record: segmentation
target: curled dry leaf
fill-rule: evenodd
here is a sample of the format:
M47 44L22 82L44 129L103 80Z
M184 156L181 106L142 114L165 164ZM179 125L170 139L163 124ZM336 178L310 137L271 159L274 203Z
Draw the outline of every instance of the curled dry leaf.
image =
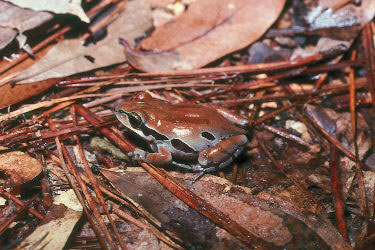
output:
M40 174L42 170L42 166L40 162L27 154L23 152L19 151L10 151L12 152L0 153L0 170L1 176L5 176L5 180L8 185L14 186L22 184L29 181L33 179ZM0 150L8 150L1 146Z
M24 9L13 5L6 2L0 1L0 25L1 23L0 32L0 49L2 49L14 39L18 34L34 28L52 19L53 15L47 12L39 12L33 11L29 9Z
M194 2L190 5L188 10L180 16L161 26L157 27L153 34L148 38L143 40L141 44L142 49L155 51L145 53L133 51L129 46L125 46L125 53L128 60L133 66L141 70L151 72L178 70L187 70L201 67L227 54L245 47L260 38L278 17L284 5L285 0L265 0L261 1L251 0L227 0L223 1L215 0L203 0Z
M31 9L37 11L46 11L58 14L70 14L78 16L82 21L89 23L91 21L85 13L81 6L81 0L38 0L34 1L14 0L6 0L16 5L25 8Z
M301 202L304 206L293 204L289 201L269 194L261 193L256 196L251 194L248 188L237 186L217 177L207 175L192 185L192 181L196 174L186 174L171 172L174 177L193 192L210 203L221 213L226 215L239 224L275 247L284 247L289 249L292 245L294 249L320 246L321 248L344 249L351 249L327 218L319 216L311 211L312 201ZM160 221L163 228L175 233L191 247L198 246L215 249L220 247L229 242L235 248L243 247L242 243L237 240L226 231L218 227L196 211L192 209L178 199L142 169L133 168L125 172L116 172L103 169L102 173L109 179L116 188L143 207L151 214Z

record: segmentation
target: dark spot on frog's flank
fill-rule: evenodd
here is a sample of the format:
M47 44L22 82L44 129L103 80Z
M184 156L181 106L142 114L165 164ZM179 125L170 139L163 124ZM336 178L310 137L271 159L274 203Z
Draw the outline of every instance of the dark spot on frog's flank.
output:
M195 151L185 143L178 139L172 139L171 142L172 146L177 149L186 153L194 153Z
M151 129L146 126L142 126L141 129L145 136L149 136L150 135L156 139L154 140L169 140L169 138L159 133L152 129Z
M211 141L215 140L215 136L212 134L206 131L203 131L201 134L202 137L207 139Z

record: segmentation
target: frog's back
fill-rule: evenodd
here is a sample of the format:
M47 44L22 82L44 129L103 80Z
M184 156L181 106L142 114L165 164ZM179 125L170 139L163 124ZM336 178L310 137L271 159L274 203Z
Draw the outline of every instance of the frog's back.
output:
M159 113L163 116L158 118L160 119L159 125L164 127L167 129L167 133L171 136L188 137L196 136L206 142L207 138L211 138L211 135L216 138L227 137L246 133L246 131L232 123L219 113L213 108L195 104L181 104L171 105L167 106L161 105L157 107Z

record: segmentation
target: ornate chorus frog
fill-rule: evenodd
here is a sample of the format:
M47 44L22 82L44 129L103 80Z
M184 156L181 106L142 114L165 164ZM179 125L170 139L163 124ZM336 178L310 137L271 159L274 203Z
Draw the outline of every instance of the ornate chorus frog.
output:
M132 159L139 160L159 166L172 164L184 168L203 173L214 171L227 166L240 154L248 140L245 135L246 130L237 126L245 126L248 121L235 115L224 109L220 109L216 107L193 104L174 104L158 99L154 98L149 94L145 92L141 92L132 100L121 104L116 110L116 115L119 121L129 130L135 133L136 138L146 143L149 147L148 151L139 148L128 154Z

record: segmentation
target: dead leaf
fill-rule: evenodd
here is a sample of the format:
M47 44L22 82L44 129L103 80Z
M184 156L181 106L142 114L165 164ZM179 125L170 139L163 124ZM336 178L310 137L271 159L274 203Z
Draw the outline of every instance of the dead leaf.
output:
M355 148L353 140L354 137L351 125L351 117L349 112L339 113L331 109L327 108L322 108L308 104L309 105L305 105L305 109L312 119L331 134L331 135L339 140L343 145L343 146L354 154L355 154ZM358 147L358 156L361 161L367 153L372 147L372 139L369 135L370 128L369 126L361 114L358 114L357 117L358 134L356 136Z
M375 205L375 199L374 201L375 193L375 173L371 171L366 171L364 174L364 181L367 199L366 199L368 207L374 207ZM370 212L369 216L374 217L375 213L374 215L375 211L374 210L370 210Z
M333 48L339 44L341 44L349 48L351 45L353 40L358 34L361 29L370 21L374 18L375 12L375 2L371 0L363 0L360 5L356 6L353 4L348 4L335 11L331 8L344 1L337 0L333 1L321 0L318 5L311 8L305 18L311 32L310 34L321 35L317 43L317 46L312 47L308 46L296 49L291 57L292 60L299 57L306 57L311 55L320 51L327 51ZM336 62L342 57L338 57L332 62Z
M309 56L313 55L322 51L328 51L331 49L337 48L338 46L346 48L346 49L350 47L351 43L350 41L346 41L336 40L329 38L325 37L321 37L318 42L316 46L309 46L302 48L296 48L291 56L290 60L294 60L298 58L305 58ZM341 57L335 57L334 62L338 61Z
M143 230L139 232L136 232L138 231L134 229L134 225L132 229L127 232L127 238L130 238L130 243L127 244L127 245L129 249L144 249L157 250L162 249L161 246L162 242L161 241L159 242L155 235L153 233L148 230ZM167 250L172 250L173 248L168 247L166 244L163 244L164 249Z
M66 40L59 43L53 48L39 61L26 70L22 71L20 75L16 77L15 81L21 81L17 83L25 83L44 80L51 78L62 77L123 62L125 59L122 52L122 48L118 41L118 37L125 37L133 43L136 38L143 35L145 31L150 28L152 24L151 19L151 13L149 4L144 0L134 1L128 3L127 7L120 17L113 22L108 28L108 37L94 45L87 46L83 46L81 41L77 40Z
M175 0L148 0L149 3L154 7L164 7L175 2Z
M283 200L279 197L262 193L257 196L252 195L248 188L237 186L215 176L207 175L192 185L191 182L196 174L184 174L176 172L170 172L176 179L197 195L203 198L214 206L220 212L226 215L239 224L261 238L277 247L289 247L287 246L310 248L304 244L309 241L310 246L329 246L333 249L351 249L350 245L346 243L328 219L316 215L310 211L309 202L299 201L306 207L299 207L287 200ZM117 172L101 169L102 173L110 180L115 187L143 207L162 223L162 227L177 233L182 238L192 246L198 245L214 249L229 241L237 248L243 246L226 231L218 227L178 199L142 169L132 168L125 172ZM300 231L293 230L297 227ZM322 244L322 239L327 245Z
M161 223L161 227L177 234L177 236L184 240L184 243L193 248L193 246L200 246L204 248L216 249L227 241L231 242L237 249L245 246L224 230L218 227L202 215L189 207L177 198L166 189L141 168L132 168L125 172L121 171L117 172L103 169L101 170L104 176L120 191L146 210ZM177 173L181 178L184 174Z
M17 0L5 0L13 4L23 8L27 8L36 11L45 11L52 12L58 14L70 14L78 16L84 22L88 23L91 21L85 13L81 6L81 0L35 0L31 1Z
M17 33L18 32L10 28L8 28L0 27L0 50L2 49L11 42L12 42L15 37L16 37Z
M342 4L343 0L320 0L318 6L312 9L310 13L306 16L311 18L310 24L312 29L331 28L337 27L338 28L343 28L351 26L359 25L358 29L356 29L357 32L352 32L355 34L349 34L354 38L357 34L360 28L364 27L367 23L373 19L375 12L375 5L374 1L370 0L362 0L360 4L356 5L351 2L347 4L336 10L332 9Z
M5 181L6 181L8 185L13 186L19 185L27 182L33 179L40 174L42 170L42 166L40 162L27 154L23 152L19 151L10 151L12 152L0 153L0 171L2 175L6 177ZM6 148L2 147L1 150L6 150Z
M58 80L54 79L50 79L44 81L31 83L29 84L18 85L12 86L10 83L0 86L0 108L3 108L22 101L27 99L40 93L48 89L54 85Z
M45 217L45 219L41 221L41 225L20 244L16 249L63 249L69 237L82 215L82 207L75 195L74 191L71 189L57 196L53 205Z
M150 72L189 69L199 68L227 54L245 47L258 39L273 23L279 15L284 5L285 1L269 0L260 1L252 0L227 0L223 1L202 0L194 2L190 5L188 10L180 16L161 26L157 27L152 36L143 40L141 44L142 49L151 50L156 51L153 53L137 53L131 50L129 47L125 49L125 53L130 63L135 67L141 70ZM164 61L169 59L169 63Z
M13 40L16 36L18 34L34 28L52 19L53 15L47 12L38 12L27 9L24 9L5 2L0 1L0 25L1 23L0 32L0 49L2 49Z

